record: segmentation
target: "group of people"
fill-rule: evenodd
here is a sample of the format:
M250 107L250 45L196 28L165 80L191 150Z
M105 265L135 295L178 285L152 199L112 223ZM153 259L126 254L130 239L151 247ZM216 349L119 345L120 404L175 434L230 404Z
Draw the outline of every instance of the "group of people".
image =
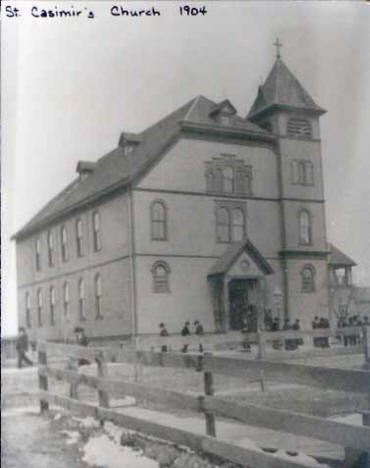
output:
M330 323L328 319L329 318L315 316L313 321L312 322L312 328L313 330L320 329L329 329L330 327ZM326 348L330 348L329 341L329 337L314 337L313 339L313 343L314 347Z
M33 367L33 363L27 355L30 346L28 336L24 327L20 327L18 330L18 335L16 343L16 349L18 356L18 368L22 368L24 363L29 366ZM76 327L74 330L75 338L74 342L78 345L83 346L88 346L89 342L84 330L82 327ZM83 359L79 359L78 364L83 365L89 364L89 361Z
M193 324L194 328L193 334L200 336L204 335L204 328L200 321L196 320ZM181 336L185 337L191 335L190 327L191 325L190 321L186 321L181 331ZM161 337L166 337L170 336L165 324L162 322L159 324L160 334ZM189 344L184 344L182 350L183 353L186 353L188 349ZM167 352L168 348L166 345L162 345L161 350L163 352ZM199 343L199 351L203 353L203 345Z
M364 316L362 320L358 315L354 315L349 317L342 317L338 319L337 326L338 328L357 327L366 326L370 326L370 322L368 316ZM360 344L361 340L361 336L359 332L353 333L343 335L343 340L344 346L351 346L355 345ZM341 335L339 338L342 339Z

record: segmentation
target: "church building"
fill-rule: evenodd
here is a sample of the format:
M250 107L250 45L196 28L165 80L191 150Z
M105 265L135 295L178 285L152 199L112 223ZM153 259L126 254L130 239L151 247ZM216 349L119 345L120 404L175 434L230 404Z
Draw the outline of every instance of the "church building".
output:
M95 162L81 161L77 164L77 178L52 200L14 236L17 244L18 298L19 323L27 328L31 338L70 339L76 326L83 326L90 338L121 339L139 334L158 334L158 323L164 322L171 334L179 333L185 321L200 320L207 333L239 330L246 315L255 329L264 326L266 313L292 320L300 318L302 328L310 328L314 315L329 317L329 276L328 257L331 252L326 236L320 128L320 118L325 112L313 99L283 61L279 54L264 84L260 86L247 116L239 116L231 101L216 102L199 95L150 127L138 133L122 132L117 147Z

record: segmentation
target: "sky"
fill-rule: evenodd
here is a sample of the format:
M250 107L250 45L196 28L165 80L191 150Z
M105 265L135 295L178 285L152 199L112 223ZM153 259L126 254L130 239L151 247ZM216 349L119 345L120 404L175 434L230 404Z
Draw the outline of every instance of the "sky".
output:
M274 62L276 51L272 44L278 36L283 44L281 51L283 60L318 104L328 111L321 119L321 128L328 239L358 263L353 273L357 285L370 286L370 159L369 143L370 101L370 6L364 2L327 1L315 2L232 2L206 2L207 15L189 17L179 16L179 2L124 2L128 9L156 7L161 13L160 17L115 17L110 14L110 7L120 2L38 2L43 9L72 8L83 11L79 18L35 18L30 15L31 2L5 2L2 7L1 43L2 77L1 87L2 145L2 335L15 334L17 326L15 245L9 238L75 177L78 160L96 160L115 147L121 131L140 131L201 93L216 102L228 98L242 116L246 115L255 97L258 85L265 79ZM5 15L5 6L16 4L22 16L10 18ZM94 19L86 18L89 11L94 11Z

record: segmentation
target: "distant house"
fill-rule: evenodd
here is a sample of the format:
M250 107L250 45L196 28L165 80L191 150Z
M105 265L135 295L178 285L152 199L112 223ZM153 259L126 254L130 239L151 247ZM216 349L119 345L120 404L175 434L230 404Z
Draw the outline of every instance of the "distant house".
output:
M354 299L356 306L356 313L361 317L367 316L370 320L370 287L356 287L354 293Z
M283 317L300 318L303 327L309 328L315 314L329 316L328 275L328 255L334 256L326 241L325 214L319 117L326 112L317 105L279 56L264 84L259 87L255 100L247 117L241 117L228 99L217 103L203 96L196 97L166 117L140 133L122 132L117 147L96 162L80 161L77 166L78 177L52 200L14 236L17 244L18 296L19 323L28 328L31 338L44 337L59 339L69 338L75 325L82 325L89 335L96 338L121 338L139 334L157 333L159 322L165 322L170 333L178 333L185 321L201 320L207 332L238 330L246 314L255 327L262 326L264 313L268 310Z

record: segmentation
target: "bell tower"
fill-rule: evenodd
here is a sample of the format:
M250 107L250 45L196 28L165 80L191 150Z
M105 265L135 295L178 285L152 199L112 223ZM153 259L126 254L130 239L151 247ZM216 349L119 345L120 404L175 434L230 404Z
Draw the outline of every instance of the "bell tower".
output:
M326 238L325 213L319 119L326 111L315 102L282 60L280 50L282 46L278 38L274 44L277 50L275 62L264 84L259 87L258 92L247 118L276 136L276 151L277 157L282 246L278 254L281 260L284 282L285 316L291 319L300 318L302 326L309 327L314 316L328 316L327 260L328 250Z

